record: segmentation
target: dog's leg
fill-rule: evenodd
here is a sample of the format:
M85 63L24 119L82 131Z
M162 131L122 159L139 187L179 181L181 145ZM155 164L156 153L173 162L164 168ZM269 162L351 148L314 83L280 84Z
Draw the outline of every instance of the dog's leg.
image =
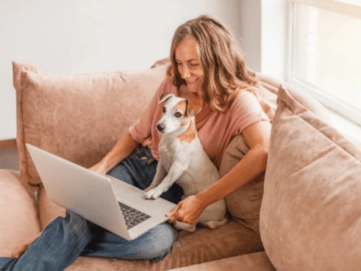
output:
M147 192L150 190L155 188L163 179L167 174L167 173L162 163L162 162L161 158L158 163L155 176L152 182L144 191Z
M150 190L145 194L145 198L150 199L155 199L159 197L163 192L167 191L170 187L184 172L188 167L188 165L186 166L179 162L174 162L171 167L167 175L159 185L155 188Z
M183 230L190 232L194 232L196 228L196 224L198 223L193 224L189 224L182 222L178 221L174 221L173 224L175 228Z
M227 224L228 220L228 215L226 212L225 200L220 200L210 205L204 210L199 218L199 223L200 223L212 229L215 229L224 225Z
M215 229L224 225L228 223L228 221L227 217L224 217L222 220L218 221L209 221L205 223L209 228L214 229Z

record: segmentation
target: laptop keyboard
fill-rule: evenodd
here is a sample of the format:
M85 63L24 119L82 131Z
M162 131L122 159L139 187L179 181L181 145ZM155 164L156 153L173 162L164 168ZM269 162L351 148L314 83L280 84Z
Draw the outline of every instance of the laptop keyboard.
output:
M119 202L118 203L119 205L123 214L126 224L128 230L146 220L150 218L151 216L145 214L123 203Z

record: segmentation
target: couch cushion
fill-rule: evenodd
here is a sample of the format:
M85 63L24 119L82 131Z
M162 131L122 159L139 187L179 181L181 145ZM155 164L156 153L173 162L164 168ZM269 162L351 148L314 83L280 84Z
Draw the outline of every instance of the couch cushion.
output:
M264 177L264 173L262 175L238 189L226 197L227 208L233 219L259 234L259 216L263 193ZM232 139L224 154L220 167L220 177L222 177L232 169L244 156L249 151L249 147L243 135L241 134Z
M164 270L177 267L186 266L233 256L255 252L263 250L260 236L232 219L228 224L215 230L211 230L206 228L198 228L195 233L180 232L170 254L163 260L157 263L149 261L141 261L113 259L82 257L78 258L67 270L84 270L85 267L88 270L95 270L99 269L110 270ZM54 219L58 216L65 216L65 210L61 207L51 202L46 193L46 190L42 187L39 191L39 207L41 224L43 228Z
M299 102L299 97L293 95L286 89L280 88L278 96L278 106L273 123L268 161L265 179L264 194L261 210L260 230L266 253L277 270L359 270L361 265L361 247L358 242L361 231L361 151L324 120L322 114L317 115L309 110ZM303 96L301 101L309 103L314 101Z
M263 192L263 186L264 174L263 174L251 182L238 189L226 197L227 208L233 219L244 225L259 234L259 215ZM242 134L232 139L224 153L220 166L220 177L222 177L232 169L246 154L249 150L249 146ZM263 109L271 121L272 121L276 107L277 89L275 86L263 81L260 74L257 74L258 78L261 82L261 98L260 102Z
M207 262L243 254L247 254L263 250L259 235L253 232L242 225L234 221L230 221L227 225L214 230L206 228L198 229L193 233L188 233L183 231L179 233L177 241L175 242L171 251L162 261L156 262L152 262L148 260L127 260L99 258L80 257L70 266L66 270L72 271L79 270L127 270L131 271L144 270L152 270L157 271L186 266Z
M238 189L226 197L227 209L235 220L256 232L259 233L259 220L261 203L263 194L264 178L264 173L261 176ZM260 74L256 74L261 83L261 106L273 122L274 114L277 106L276 97L277 99L278 87L283 83L270 77ZM249 151L249 147L243 135L238 135L230 143L226 150L220 166L220 173L221 177L231 170L244 156ZM312 99L309 95L299 91L287 84L286 84L290 93L298 99L298 101L311 111L318 115L328 123L330 122L329 112L318 102Z
M260 252L243 255L227 258L219 260L190 266L186 267L178 268L170 270L168 271L225 271L223 270L232 271L240 271L238 270L247 271L274 271L276 270L271 263L268 258L264 251Z
M13 62L14 83L17 100L17 143L19 154L19 164L21 181L31 194L36 186L41 182L25 146L25 142L29 143L83 166L90 167L100 160L114 146L116 142L141 115L165 75L166 66L162 65L153 69L133 72L115 72L94 74L72 75L53 75L42 71L31 65Z
M51 201L47 194L47 193L43 185L41 184L39 189L38 192L38 199L39 219L40 225L42 230L52 221L57 217L60 216L65 217L65 215L66 209L58 205Z
M37 216L37 210L34 199L30 197L26 190L24 188L19 179L19 172L7 170L0 170L0 215L1 219L0 226L0 257L10 257L13 251L23 242L39 234L40 228Z

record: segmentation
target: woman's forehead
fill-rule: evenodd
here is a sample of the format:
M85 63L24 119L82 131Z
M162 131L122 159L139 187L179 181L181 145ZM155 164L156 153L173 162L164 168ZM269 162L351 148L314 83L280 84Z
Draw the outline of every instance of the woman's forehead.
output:
M196 43L193 39L189 38L187 39L185 39L179 43L175 50L175 56L176 60L185 61L189 61L194 60L198 61L199 59L199 52L198 47Z

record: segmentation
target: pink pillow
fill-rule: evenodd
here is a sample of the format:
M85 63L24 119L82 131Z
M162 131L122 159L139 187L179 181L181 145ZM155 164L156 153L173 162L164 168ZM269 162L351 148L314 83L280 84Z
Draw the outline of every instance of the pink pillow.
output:
M32 144L85 167L90 167L100 160L114 145L119 138L127 132L129 127L135 123L147 106L154 93L164 78L166 66L162 65L158 67L142 71L126 72L114 72L94 74L70 75L55 75L41 71L32 65L13 62L14 85L16 89L17 105L17 143L19 155L20 178L23 184L31 194L41 181L25 147L25 143Z
M334 128L325 122L322 116L315 114L299 103L300 96L293 96L285 88L280 87L278 95L278 105L273 123L267 168L265 177L264 194L261 209L260 225L261 237L267 254L277 270L301 270L360 270L361 262L361 248L359 238L361 234L361 151Z
M40 231L40 224L39 226L37 207L32 197L30 197L19 180L19 172L8 170L0 170L0 215L1 219L0 226L0 257L10 257L14 250L24 241L36 236Z

